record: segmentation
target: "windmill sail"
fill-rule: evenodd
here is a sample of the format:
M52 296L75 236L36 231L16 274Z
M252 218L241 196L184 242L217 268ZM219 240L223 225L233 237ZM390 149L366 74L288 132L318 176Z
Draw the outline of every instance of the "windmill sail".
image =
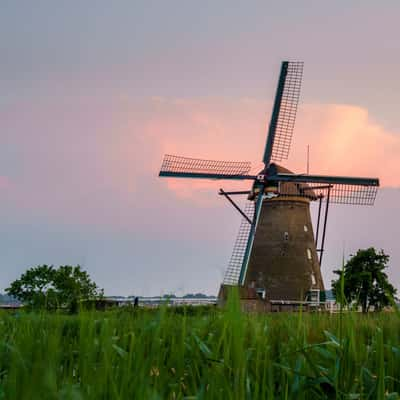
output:
M280 183L279 194L289 196L301 196L316 199L320 197L327 198L328 192L330 190L330 203L340 204L361 205L373 205L377 194L378 186L363 186L340 184L326 185L324 186L312 184L311 183L307 184L300 190L289 183Z
M166 154L164 157L159 175L159 176L170 177L195 178L214 179L253 179L256 177L249 175L247 175L251 168L251 163L246 161L242 162L210 160L184 157Z
M245 218L242 218L239 230L234 246L233 250L223 281L223 285L238 285L240 273L245 253L251 227L251 226ZM254 201L250 201L246 203L244 210L245 213L252 221L254 213Z
M303 62L292 62L284 61L282 64L271 120L268 133L266 146L263 159L264 163L268 165L271 159L278 162L288 158L294 127L300 93L303 70Z
M330 194L330 202L338 204L365 205L373 205L375 200L380 181L376 178L341 177L337 176L305 175L276 174L278 175L268 178L272 181L276 179L279 183L279 194L287 196L298 196L307 197L314 200L320 197L326 198L329 190Z

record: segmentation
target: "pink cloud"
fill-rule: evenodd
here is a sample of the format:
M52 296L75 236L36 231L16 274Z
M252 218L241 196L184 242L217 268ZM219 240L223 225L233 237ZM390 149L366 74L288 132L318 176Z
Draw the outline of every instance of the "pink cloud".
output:
M18 209L18 215L39 215L50 219L108 226L129 226L148 223L148 212L157 212L164 195L178 196L185 201L211 206L220 200L217 194L218 189L248 189L251 182L211 181L180 179L161 179L157 177L163 155L167 153L210 159L252 161L256 173L262 168L262 157L271 107L271 103L253 99L204 98L196 99L171 99L159 98L134 100L121 96L100 97L61 98L56 102L51 98L15 108L6 122L5 129L9 134L7 145L20 157L15 159L15 164L12 189L7 190L10 207ZM290 157L284 165L296 172L304 172L306 163L306 145L311 144L311 173L378 176L384 186L399 186L400 166L396 158L400 151L400 134L389 132L369 118L367 111L356 106L334 105L302 104L299 110ZM0 177L0 189L10 186L6 179Z
M294 150L291 154L290 163L298 170L305 170L305 150L308 143L310 147L310 173L380 177L381 186L392 187L400 187L400 164L397 159L400 151L400 133L389 132L369 117L367 110L359 107L347 105L305 105L300 111L293 143Z
M320 104L304 104L300 107L289 159L282 164L296 172L306 172L306 147L310 144L310 172L316 174L326 174L379 177L383 186L400 186L400 164L397 157L400 152L400 135L386 130L376 122L369 118L367 110L352 105ZM261 101L248 99L233 100L225 99L177 100L157 99L156 112L153 119L146 125L146 130L154 140L158 140L160 149L165 153L169 153L203 158L253 161L253 171L257 172L262 166L261 159L264 147L269 117L270 104ZM178 195L185 198L190 197L198 201L206 200L203 192L211 189L215 192L221 185L225 187L242 188L249 183L169 179L166 184Z

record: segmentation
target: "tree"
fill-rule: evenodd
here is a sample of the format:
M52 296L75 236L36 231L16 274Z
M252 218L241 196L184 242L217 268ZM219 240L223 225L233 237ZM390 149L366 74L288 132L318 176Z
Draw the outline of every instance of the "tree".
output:
M66 265L67 266L60 266L57 271L54 278L54 285L57 291L57 297L59 304L67 307L72 311L76 310L78 305L78 300L89 300L103 295L103 291L98 289L97 285L91 281L89 274L78 265L74 267Z
M16 298L30 307L37 308L55 309L61 307L66 308L72 311L75 310L79 301L94 298L102 295L102 290L99 290L96 284L92 282L87 272L81 269L80 265L74 266L61 266L55 269L53 266L41 265L29 269L18 279L11 283L10 287L6 289L7 294Z
M361 249L347 261L342 270L337 270L333 272L338 275L338 279L332 281L332 290L338 303L342 304L346 303L349 304L354 303L361 306L363 314L368 312L371 306L377 311L390 304L397 290L389 283L387 274L383 271L388 267L389 257L381 249L378 253L373 247L366 249Z

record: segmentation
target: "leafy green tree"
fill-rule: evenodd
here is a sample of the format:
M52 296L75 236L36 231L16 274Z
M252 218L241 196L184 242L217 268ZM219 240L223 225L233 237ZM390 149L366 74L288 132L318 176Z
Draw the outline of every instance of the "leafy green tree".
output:
M18 279L11 283L10 287L6 289L6 293L16 298L28 306L35 308L40 308L53 309L61 307L66 308L72 311L76 310L80 300L86 300L102 296L103 293L91 279L87 272L82 270L80 266L61 266L58 268L46 265L41 265L29 269Z
M368 312L371 306L377 311L390 304L396 293L396 289L390 284L387 274L383 271L388 267L389 257L381 249L378 253L373 247L366 249L361 249L347 261L342 270L337 270L333 272L338 275L338 279L332 281L332 290L338 303L345 304L349 304L354 303L361 306L363 314Z
M58 268L54 278L54 285L56 289L59 303L73 311L77 310L78 302L81 300L87 300L103 296L103 291L98 289L97 285L91 280L89 275L86 271L82 270L80 266L72 266L66 265Z
M53 266L41 265L29 269L21 275L20 279L18 279L11 283L10 287L5 290L7 294L16 298L23 303L31 306L35 308L43 308L41 307L53 308L56 306L53 302L55 299L53 281L56 272Z

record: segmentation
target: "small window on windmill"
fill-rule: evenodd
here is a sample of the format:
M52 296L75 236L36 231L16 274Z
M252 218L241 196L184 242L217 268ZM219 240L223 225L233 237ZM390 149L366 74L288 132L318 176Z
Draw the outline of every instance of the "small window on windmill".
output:
M312 285L316 285L316 279L314 273L311 273L311 275Z
M310 261L312 258L312 256L311 251L308 247L307 250L307 257Z
M308 232L308 229L307 225L304 225L304 232Z
M289 240L289 233L288 232L284 232L284 240L287 241Z
M260 299L265 299L266 295L266 292L264 288L258 288L256 291L257 294Z

